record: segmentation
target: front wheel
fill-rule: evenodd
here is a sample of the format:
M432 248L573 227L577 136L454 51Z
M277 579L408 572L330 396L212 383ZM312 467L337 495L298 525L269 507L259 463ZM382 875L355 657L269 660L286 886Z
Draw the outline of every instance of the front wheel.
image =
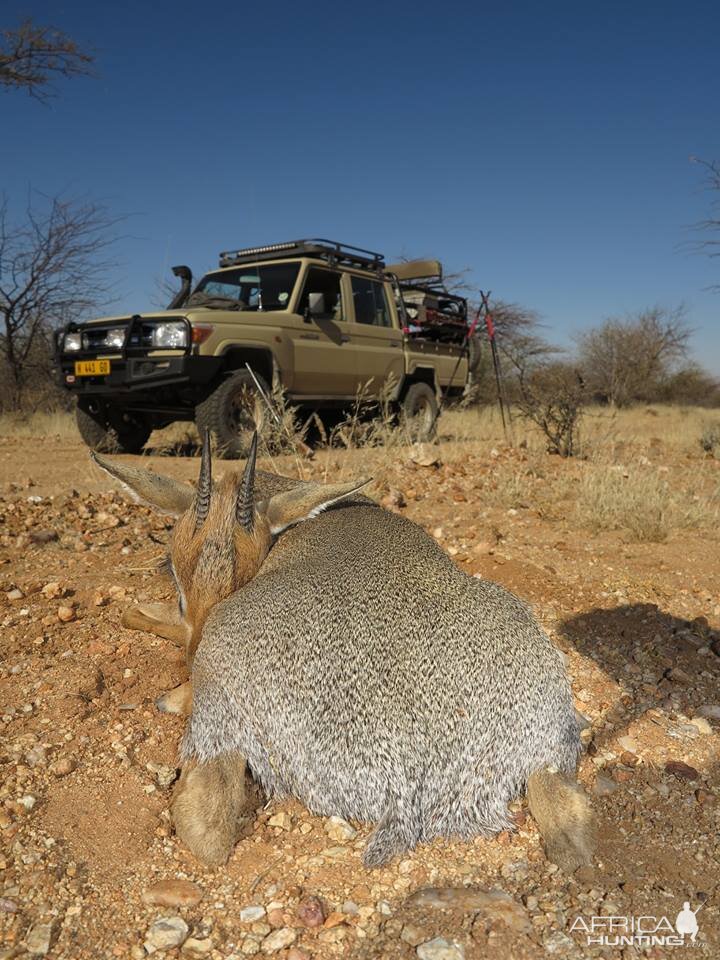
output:
M80 435L87 446L100 453L119 454L140 454L152 431L151 425L141 416L107 407L98 401L79 401L76 410L76 421Z
M427 442L435 436L439 410L435 393L429 385L423 382L418 382L410 386L402 402L402 422L411 442Z
M201 434L208 429L216 440L218 453L222 457L228 459L242 458L248 454L254 429L261 433L263 417L263 400L258 395L257 387L250 373L245 371L238 371L230 376L217 387L210 396L196 407L195 418L197 426ZM256 378L266 395L270 393L264 380L256 374Z

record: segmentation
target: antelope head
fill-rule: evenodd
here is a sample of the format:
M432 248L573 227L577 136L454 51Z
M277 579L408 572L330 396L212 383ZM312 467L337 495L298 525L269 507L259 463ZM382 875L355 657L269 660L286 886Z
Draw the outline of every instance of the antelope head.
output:
M257 575L276 537L289 527L310 519L333 504L353 494L370 481L365 480L339 484L300 483L293 489L257 503L255 495L257 437L255 433L243 474L230 473L213 483L209 433L205 433L203 441L199 480L195 491L187 485L144 469L127 466L93 452L92 459L124 487L131 495L178 517L170 541L169 564L178 592L181 612L190 627L193 650L207 616L214 606L240 589Z

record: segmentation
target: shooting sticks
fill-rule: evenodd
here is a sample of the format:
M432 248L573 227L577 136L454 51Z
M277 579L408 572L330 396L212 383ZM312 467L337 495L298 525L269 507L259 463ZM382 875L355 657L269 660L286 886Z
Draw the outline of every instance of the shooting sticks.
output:
M471 324L467 329L461 345L461 350L449 381L441 397L435 417L432 425L433 429L441 413L458 370L460 363L465 355L469 359L469 346L471 337L473 336L481 314L482 306L479 307Z
M502 420L504 434L507 442L510 423L510 409L504 394L504 389L502 379L502 373L497 348L495 328L489 304L490 290L486 293L480 290L481 303L476 316L476 323L481 311L484 311L485 324L490 344L496 381L498 402ZM507 407L507 420L505 411Z

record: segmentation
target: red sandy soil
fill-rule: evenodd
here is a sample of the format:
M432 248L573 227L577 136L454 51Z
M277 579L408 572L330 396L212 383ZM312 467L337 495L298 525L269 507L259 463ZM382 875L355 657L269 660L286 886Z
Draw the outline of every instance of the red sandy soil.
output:
M720 662L720 556L716 531L676 532L662 544L629 543L617 532L592 535L573 524L570 507L546 511L530 501L509 510L488 495L499 467L527 470L523 451L502 450L494 456L460 451L451 462L418 467L401 454L393 464L377 450L343 454L342 470L379 476L374 495L431 531L466 571L499 581L528 601L566 657L578 709L591 721L579 774L599 819L598 862L568 878L546 861L533 820L520 808L517 831L469 843L435 842L380 870L366 871L359 856L371 826L354 823L344 839L296 802L267 802L224 869L208 870L175 839L167 813L184 719L157 713L154 699L186 678L182 652L165 640L124 629L119 616L131 603L173 599L172 585L158 571L171 522L115 492L78 442L0 440L0 845L0 959L45 954L52 958L146 957L148 930L161 917L181 918L179 944L153 956L229 958L270 955L291 960L343 957L432 958L639 957L638 948L594 948L573 925L577 917L676 917L686 899L699 911L698 953L720 956L719 774L720 719L718 681ZM443 909L412 901L412 894L429 887L504 892L506 898L458 897ZM180 879L197 884L189 902L150 906L147 892L161 881ZM194 480L197 459L147 456L143 465ZM577 465L548 456L529 486L538 490L563 471L571 478ZM331 451L304 465L307 476L332 476L340 461ZM243 921L240 911L251 904L266 908L262 918ZM689 465L668 461L670 477L681 477ZM671 947L653 946L644 956L674 956ZM277 460L279 472L294 473L293 460ZM448 940L444 955L433 940Z

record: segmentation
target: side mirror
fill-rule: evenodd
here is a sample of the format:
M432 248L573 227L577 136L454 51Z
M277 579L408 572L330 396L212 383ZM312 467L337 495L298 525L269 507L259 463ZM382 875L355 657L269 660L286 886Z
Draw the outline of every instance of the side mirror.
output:
M325 297L324 293L318 292L310 292L308 295L308 303L306 311L306 318L321 316L326 313L325 304Z

